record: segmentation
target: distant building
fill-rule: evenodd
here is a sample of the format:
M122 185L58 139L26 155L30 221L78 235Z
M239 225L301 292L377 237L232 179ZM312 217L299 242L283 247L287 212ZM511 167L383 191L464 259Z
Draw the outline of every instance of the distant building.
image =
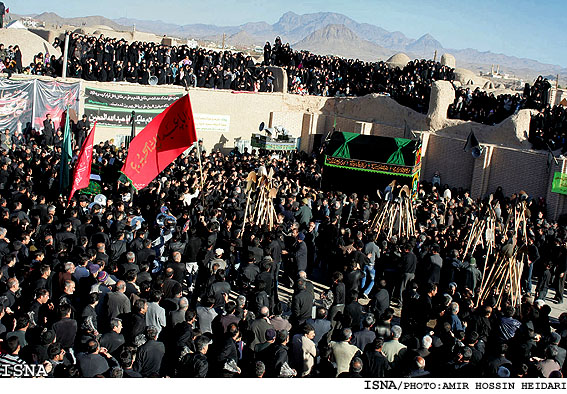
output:
M192 39L187 39L187 43L186 45L190 48L196 48L198 46L198 42L196 40Z

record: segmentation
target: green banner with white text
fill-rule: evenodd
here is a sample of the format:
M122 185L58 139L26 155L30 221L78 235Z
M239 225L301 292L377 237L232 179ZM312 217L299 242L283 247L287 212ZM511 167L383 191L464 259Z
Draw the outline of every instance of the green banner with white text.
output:
M552 184L552 188L551 191L556 193L563 194L567 195L567 174L559 172L555 172Z
M90 120L91 124L97 121L99 126L103 126L122 127L129 130L131 129L131 112L135 111L135 119L137 131L144 127L155 117L162 112L174 102L185 94L181 93L147 94L143 93L110 91L99 89L85 88L85 96L84 111Z

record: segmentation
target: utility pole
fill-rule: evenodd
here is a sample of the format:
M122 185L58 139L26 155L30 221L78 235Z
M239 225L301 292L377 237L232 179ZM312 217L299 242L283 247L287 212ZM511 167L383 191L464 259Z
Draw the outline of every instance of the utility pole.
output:
M558 88L559 90L559 74L557 74L556 79L555 94L554 103L557 103L558 99L560 98Z
M436 62L437 54L438 53L437 50L435 50L434 55L434 60L433 58L434 62Z
M226 33L223 33L222 42L222 49L224 52L225 46Z
M62 77L65 78L67 77L68 56L69 44L69 34L66 30L65 34L64 53L63 64Z

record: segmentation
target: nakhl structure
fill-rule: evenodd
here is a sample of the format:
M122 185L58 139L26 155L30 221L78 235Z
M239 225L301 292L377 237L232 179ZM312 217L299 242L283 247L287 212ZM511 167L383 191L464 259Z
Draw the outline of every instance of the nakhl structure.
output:
M383 191L394 179L399 186L407 185L412 198L416 198L419 186L419 178L421 167L421 139L394 138L378 136L373 136L347 132L333 132L326 144L322 184L324 190L340 190L346 192L351 192L355 191L375 195L377 191Z

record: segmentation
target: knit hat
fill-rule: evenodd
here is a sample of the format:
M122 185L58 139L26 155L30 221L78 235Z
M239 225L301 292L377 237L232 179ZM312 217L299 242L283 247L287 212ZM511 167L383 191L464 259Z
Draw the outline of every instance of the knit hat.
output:
M274 329L270 328L266 330L265 335L266 340L269 341L274 340L276 336L276 332Z
M104 282L108 279L108 273L104 271L100 271L102 272L99 272L97 277L98 281L103 283Z

